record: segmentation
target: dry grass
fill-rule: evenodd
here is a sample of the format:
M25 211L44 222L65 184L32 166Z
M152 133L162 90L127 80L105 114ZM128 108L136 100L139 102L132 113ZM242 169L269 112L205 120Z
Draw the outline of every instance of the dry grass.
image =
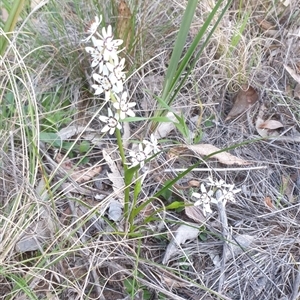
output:
M0 299L207 299L299 299L300 274L298 268L299 254L299 189L300 185L299 162L299 104L293 93L296 83L286 71L285 64L300 73L299 33L300 0L291 0L287 8L281 2L263 1L234 1L172 106L184 112L190 130L202 135L201 143L210 143L222 149L247 142L229 152L265 169L238 168L234 171L226 171L227 167L211 159L198 167L208 168L210 172L192 172L178 183L183 186L190 179L206 182L208 175L233 183L243 191L236 196L236 203L227 205L226 213L231 235L236 240L243 234L255 238L247 249L237 248L225 243L217 209L201 225L201 237L179 246L177 255L164 266L161 262L172 233L181 222L194 222L184 212L164 209L172 200L188 200L191 190L178 190L168 199L156 199L136 218L137 234L133 237L124 233L124 223L107 221L107 206L112 194L112 187L106 172L108 168L102 157L102 149L114 149L115 141L106 137L91 145L89 152L60 150L64 157L61 161L56 159L55 147L39 140L39 134L50 129L58 130L68 125L81 125L98 129L102 127L96 113L101 107L101 102L89 90L87 82L89 70L87 57L80 42L84 26L94 17L93 5L78 1L75 6L67 2L62 4L61 15L54 16L41 12L34 24L39 24L36 38L43 47L33 51L31 37L24 36L16 50L13 43L4 60L8 73L0 71L2 98L9 88L13 90L14 99L12 111L2 104L0 163L0 243ZM159 94L184 7L183 1L142 1L137 12L137 21L140 34L133 52L127 58L133 68L141 68L131 74L127 84L141 116L152 116L155 102L146 90ZM173 130L162 145L167 152L151 164L152 171L145 180L139 203L156 193L170 176L162 172L166 168L187 168L199 159L190 153L171 160L168 151L177 143L190 143ZM243 84L250 84L259 94L259 102L246 113L229 121L224 121L232 106L232 99ZM262 103L266 106L265 117L280 121L284 126L282 133L285 139L260 139L255 127L255 121ZM84 156L86 161L78 166L88 174L95 165L101 167L101 173L84 181L76 181L65 172L65 163L75 166ZM211 1L200 1L190 33L189 43L205 20ZM141 139L150 132L149 123L140 123L131 127L132 139ZM237 36L244 18L248 18L238 44L231 48L233 36ZM78 144L88 138L81 132L72 137ZM30 239L26 251L20 251L24 237ZM113 11L109 9L105 18L114 24ZM263 19L273 26L268 30L260 25ZM222 262L224 246L232 251ZM154 212L155 220L144 224L145 219ZM103 1L103 7L110 7L110 1ZM51 118L58 112L61 117ZM225 171L213 171L220 167ZM25 57L27 51L34 52Z

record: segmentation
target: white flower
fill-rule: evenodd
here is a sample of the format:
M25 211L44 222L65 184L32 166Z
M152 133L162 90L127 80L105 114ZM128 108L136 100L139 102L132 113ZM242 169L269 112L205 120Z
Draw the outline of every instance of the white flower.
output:
M116 113L113 117L113 114L110 108L108 108L108 116L99 116L99 118L101 121L107 123L101 131L102 132L108 132L109 130L109 134L112 135L117 127L119 130L123 128L119 122L119 115Z
M196 192L192 193L192 197L194 197L198 199L194 204L194 206L202 206L202 210L205 217L207 213L212 213L211 206L210 208L210 203L216 203L216 199L212 197L214 193L212 190L207 191L204 185L202 183L200 187L201 191L201 194Z
M210 206L210 202L208 198L199 193L194 192L192 195L192 197L198 198L200 200L197 200L194 204L194 206L202 206L202 210L205 217L207 213L212 213L211 207Z
M116 94L115 96L117 100L117 102L114 102L113 105L118 111L119 109L120 119L124 119L126 116L127 115L131 117L134 117L135 115L134 110L133 112L131 108L135 106L137 104L134 102L127 102L127 93L126 91L122 93L121 100Z
M139 150L137 151L130 151L129 154L131 158L131 167L137 166L139 163L141 168L144 166L145 162L145 160L149 157L149 153L145 152L144 148L143 150L143 145L141 142L139 145Z
M107 65L108 70L112 73L116 81L124 81L126 77L125 74L125 72L123 71L125 67L125 58L122 58L120 62L117 60L119 60L118 57L116 61L114 61L114 64L107 62L106 67Z
M146 148L144 149L148 150L146 151L150 153L153 152L155 154L161 151L160 146L159 148L158 142L156 138L152 133L150 136L150 141L146 140L143 140L143 142L146 146Z
M111 95L111 91L116 92L115 88L114 87L107 76L103 76L95 73L93 75L93 79L99 83L101 84L93 84L92 86L96 91L95 90L95 95L99 95L103 93L104 91L105 95L105 100L107 101L110 99Z
M86 47L85 49L87 53L91 54L92 60L92 62L91 67L93 68L97 66L99 66L99 73L102 73L103 69L104 58L102 52L104 51L97 49L99 48L91 47ZM93 36L92 39L94 44L94 40L96 40Z
M218 189L230 188L231 186L230 184L226 184L226 182L224 180L220 179L219 181L217 180L214 181L212 178L213 177L208 177L209 181L210 181L207 185L215 187Z
M103 55L106 61L110 61L110 59L117 61L118 59L118 53L121 51L118 51L118 47L123 43L123 40L119 39L113 40L112 28L110 24L107 28L102 28L102 33L101 38L102 39L97 41L97 47L99 47L104 50L103 51Z
M228 200L229 201L235 203L235 194L239 193L242 190L240 189L234 189L234 185L230 185L229 189L228 190L222 189L224 190L221 190L223 195L217 200L222 201L224 201L224 204L226 204Z
M97 15L95 18L95 20L90 26L90 27L87 31L88 34L89 32L89 36L86 38L81 41L83 42L88 42L90 39L96 32L99 26L102 21L102 16L100 16L100 19Z

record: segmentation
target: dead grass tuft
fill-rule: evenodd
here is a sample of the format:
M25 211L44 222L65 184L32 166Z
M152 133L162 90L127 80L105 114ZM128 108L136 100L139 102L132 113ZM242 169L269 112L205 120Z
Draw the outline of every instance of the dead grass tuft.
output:
M33 42L31 37L22 37L19 50L24 59L25 65L20 64L14 51L8 58L18 66L13 70L14 80L6 74L0 73L5 92L1 91L1 119L0 178L0 287L0 299L26 299L156 299L288 299L295 300L299 298L299 198L300 190L299 103L294 94L296 82L283 66L288 66L300 74L300 17L300 0L282 1L265 1L234 1L215 32L173 105L174 110L182 112L191 131L201 137L201 142L223 149L238 145L227 151L233 155L263 168L255 170L246 167L226 170L227 166L212 158L198 166L208 171L192 171L174 186L168 197L156 199L143 209L136 219L136 236L126 236L123 222L109 220L108 205L117 194L107 174L110 170L103 158L102 149L111 150L113 163L119 160L113 139L99 135L100 122L97 117L103 103L88 88L89 63L80 42L85 25L94 18L94 4L79 1L75 4L63 1L61 10L55 14L40 12L32 22L36 27L37 40L41 47L25 57ZM159 95L181 17L186 1L171 1L137 1L137 38L132 52L127 55L129 74L127 85L132 97L138 106L140 116L152 116L155 109L154 95ZM166 210L172 201L189 201L192 188L185 188L190 181L207 182L208 174L242 189L234 203L227 203L226 214L232 242L225 243L217 208L200 224L196 224L200 229L200 238L178 245L178 253L163 266L163 256L172 236L180 224L194 222L181 210ZM193 143L193 138L185 140L173 129L162 145L165 153L150 164L151 172L145 181L138 203L142 203L178 174L176 169L187 168L199 160L199 156L183 150L177 145ZM235 96L245 85L254 88L260 100L236 117L226 120ZM64 142L75 143L79 148L68 150L67 146L55 147L49 141L37 139L42 132L56 132L67 126L74 126L77 132L66 138ZM211 1L200 1L187 43L187 48L211 9ZM259 134L256 123L259 113L265 120L276 120L284 126L279 129L270 129L263 139ZM134 140L142 140L151 130L146 122L131 126L130 136ZM104 16L107 23L115 24L114 9L110 1L100 1L103 7L110 7ZM11 88L18 97L8 113L7 93ZM252 240L249 246L243 248L239 240L246 236ZM81 182L71 174L74 170L80 174ZM89 151L82 151L84 144L88 140ZM27 75L21 72L23 65ZM57 160L57 152L62 156Z

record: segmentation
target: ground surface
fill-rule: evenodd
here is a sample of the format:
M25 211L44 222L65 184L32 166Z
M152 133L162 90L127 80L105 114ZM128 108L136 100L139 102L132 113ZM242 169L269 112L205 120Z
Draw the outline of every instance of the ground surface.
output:
M81 41L85 37L84 30L94 18L95 11L104 8L104 20L115 28L121 10L130 15L125 6L113 9L109 0L100 3L62 2L58 6L50 1L49 7L30 17L24 31L7 52L2 62L6 72L0 71L1 90L0 209L1 232L0 299L219 299L299 299L300 275L299 271L300 135L299 119L300 109L300 1L294 0L284 2L260 1L232 2L173 104L174 111L183 113L190 135L185 137L175 128L166 127L159 139L163 152L146 165L140 174L146 174L136 206L144 203L180 173L179 169L185 169L198 162L197 168L178 180L168 191L145 206L134 219L134 234L127 235L128 224L122 219L115 221L110 210L113 199L118 201L118 176L123 178L115 137L99 134L102 125L98 117L104 100L94 95L89 85L90 75L89 58ZM169 1L130 1L131 12L136 7L136 40L126 42L128 77L126 86L137 107L137 116L152 117L157 105L154 95L160 94L185 4ZM209 189L209 176L215 180L222 180L240 190L234 196L235 202L229 202L222 208L215 204L211 205L212 212L204 215L201 207L182 207L193 204L192 192L202 192L201 185ZM126 148L133 149L135 141L147 138L155 131L147 121L132 122L126 130ZM211 10L212 1L200 1L185 45L187 49ZM225 156L202 159L211 152L201 144L212 145L233 155L233 163ZM169 257L167 254L182 223L189 226ZM176 201L182 204L181 208L168 209L168 205ZM63 143L56 142L57 131Z

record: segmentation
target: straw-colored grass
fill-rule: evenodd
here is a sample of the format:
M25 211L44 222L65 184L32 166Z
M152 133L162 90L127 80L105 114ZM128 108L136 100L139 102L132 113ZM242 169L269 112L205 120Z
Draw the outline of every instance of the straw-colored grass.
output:
M102 125L97 115L105 110L102 99L92 94L89 59L81 41L85 36L84 31L96 15L103 15L106 24L117 26L117 1L64 1L51 1L29 17L26 22L11 40L0 62L0 288L0 299L99 299L103 300L132 299L254 299L299 299L299 205L300 201L299 144L299 95L293 93L298 84L283 66L288 66L299 74L300 70L299 42L300 36L300 1L233 1L187 79L171 105L173 110L184 116L190 136L183 136L176 128L160 141L164 152L146 165L149 169L136 204L143 204L178 175L177 168L188 168L199 161L199 156L182 150L179 146L195 143L211 144L221 149L232 147L230 153L253 164L246 166L227 166L213 159L201 162L197 167L208 171L191 171L161 196L151 201L135 218L131 233L126 232L128 226L123 220L115 222L109 219L108 205L113 195L112 183L107 174L112 171L103 157L103 149L110 153L113 161L120 160L114 137L99 134ZM173 47L187 1L131 1L127 3L135 14L135 34L131 41L131 50L125 53L128 71L127 89L137 106L137 117L152 117L158 104L153 95L160 96ZM226 215L232 243L225 243L217 207L212 205L213 213L198 223L187 215L183 208L166 209L173 202L189 202L195 187L185 188L190 180L206 184L208 175L234 185L242 191L236 195L236 203L226 203ZM167 247L176 228L183 223L195 223L199 228L199 237L179 245L176 253L165 266L162 262ZM259 101L243 114L225 121L233 105L234 96L244 84L254 87L259 96ZM213 1L199 1L185 47L186 52L213 7ZM256 119L264 103L264 119L280 121L279 137L262 139L256 128ZM131 149L137 141L149 137L153 128L148 120L130 123L130 143L124 146ZM55 138L57 132L70 125L80 129L60 143ZM239 237L248 237L253 242L242 248ZM78 169L81 176L88 174L88 181L70 175ZM97 130L92 140L89 129ZM225 249L231 254L224 258Z

